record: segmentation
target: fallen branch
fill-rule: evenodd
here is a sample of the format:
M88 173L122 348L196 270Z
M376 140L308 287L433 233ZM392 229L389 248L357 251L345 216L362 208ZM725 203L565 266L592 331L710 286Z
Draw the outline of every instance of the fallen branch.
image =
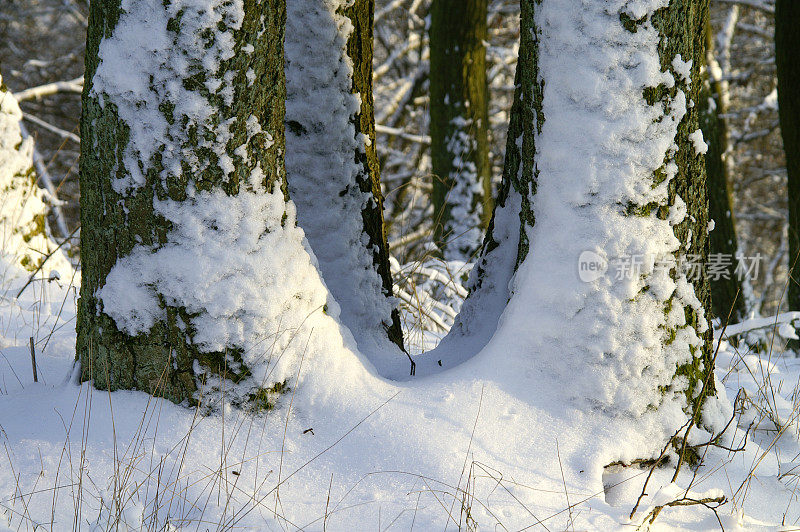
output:
M723 496L717 497L708 497L700 499L696 499L685 497L660 505L654 506L646 516L639 528L646 522L652 525L662 510L667 507L692 506L701 505L713 511L719 522L719 517L715 509L726 503L727 499ZM721 521L720 526L722 527ZM715 504L715 506L710 505Z

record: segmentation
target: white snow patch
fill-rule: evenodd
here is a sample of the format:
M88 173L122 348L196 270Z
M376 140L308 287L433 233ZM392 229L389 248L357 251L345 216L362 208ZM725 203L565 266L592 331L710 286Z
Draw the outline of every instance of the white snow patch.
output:
M706 154L708 150L709 146L704 140L703 134L701 129L697 129L688 136L692 142L694 147L695 155Z
M672 62L672 66L676 73L680 75L682 79L687 85L687 87L691 87L691 70L693 65L693 61L691 59L687 61L683 61L681 54L677 54L674 58Z
M208 147L221 159L220 166L227 174L234 170L224 149L225 143L230 138L229 123L214 124L215 108L199 92L187 89L182 81L201 71L211 74L206 81L206 88L224 99L226 105L231 105L233 96L233 72L221 73L221 63L235 55L233 31L240 29L244 15L242 0L179 0L167 3L144 0L122 0L120 7L122 13L110 37L102 40L98 53L100 62L93 78L91 94L104 106L109 103L115 105L119 117L131 130L124 154L125 177L115 179L112 186L117 193L124 194L145 184L145 173L157 153L161 154L163 167L161 178L180 175L182 163L187 163L198 173L211 162L199 159L195 148L182 146L188 142L188 131L196 125L201 147ZM169 21L179 18L180 32L167 30ZM170 108L175 119L170 125L164 111Z

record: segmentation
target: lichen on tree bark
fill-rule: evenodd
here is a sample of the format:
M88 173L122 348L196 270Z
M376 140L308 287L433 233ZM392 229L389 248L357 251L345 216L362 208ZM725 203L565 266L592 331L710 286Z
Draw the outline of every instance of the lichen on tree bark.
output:
M691 258L704 266L708 262L709 240L709 216L705 158L697 152L689 136L700 128L698 103L702 84L700 71L705 59L705 36L702 30L706 26L708 14L708 0L671 0L668 6L655 12L652 23L659 33L660 39L658 48L662 72L671 71L677 82L684 76L674 66L675 57L680 55L684 62L691 62L690 77L672 88L655 88L661 93L658 102L666 107L678 89L683 90L688 104L685 116L679 124L675 142L678 148L673 157L679 173L669 182L669 205L673 206L678 196L685 203L687 214L682 222L674 227L675 235L682 244L676 258ZM684 375L690 381L685 393L690 415L698 415L706 398L715 394L715 385L713 375L713 333L708 318L711 314L711 291L706 269L701 267L699 274L690 279L696 297L700 302L702 313L685 305L687 327L692 327L703 340L700 352L693 352L693 361L678 367L676 376Z
M381 279L384 295L390 299L393 295L393 284L389 261L389 250L383 212L383 196L380 179L380 168L377 151L375 125L373 91L373 41L375 0L357 0L345 10L345 14L351 21L354 27L347 44L347 52L353 63L353 93L360 95L361 109L354 122L357 137L363 134L368 141L364 142L364 149L355 154L357 162L365 170L356 177L362 192L371 194L372 199L362 211L364 231L368 238L367 247L373 250L373 263ZM391 323L386 325L387 334L390 340L403 350L403 335L398 308L393 308L391 315Z

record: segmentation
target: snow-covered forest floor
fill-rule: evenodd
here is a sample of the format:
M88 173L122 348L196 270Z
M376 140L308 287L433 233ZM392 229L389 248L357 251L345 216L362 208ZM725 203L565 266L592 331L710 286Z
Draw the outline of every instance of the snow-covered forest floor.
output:
M614 456L590 449L614 449L623 457L627 443L590 420L563 425L561 407L544 389L537 405L517 399L514 381L496 378L490 356L480 356L450 371L404 383L384 380L363 364L346 361L331 369L335 374L308 385L303 394L288 394L280 408L255 416L231 408L215 413L183 407L136 392L104 392L77 383L74 367L76 279L71 273L53 281L39 276L16 298L29 276L5 263L1 305L0 416L0 528L11 530L140 530L633 530L655 517L651 530L800 530L798 494L800 479L800 359L776 354L769 327L750 334L767 345L760 354L722 341L717 356L717 376L736 412L720 444L697 447L703 462L697 467L683 467L673 483L675 452L665 467L603 468ZM30 337L33 341L39 383L33 383ZM738 332L770 322L754 320L731 329Z
M739 171L734 185L741 243L746 256L764 253L769 261L746 295L755 317L740 324L716 325L716 378L721 404L715 424L728 426L718 440L695 426L690 439L700 459L674 470L679 455L673 447L634 467L603 466L636 458L659 442L645 422L624 419L612 426L568 405L570 370L546 386L518 369L499 367L497 354L509 344L498 342L463 364L439 371L433 359L419 365L415 380L386 380L349 344L303 365L303 393L288 389L275 409L254 414L234 408L184 407L134 391L105 392L79 383L75 361L76 305L80 276L58 252L48 265L61 273L21 271L4 240L0 272L0 530L761 530L800 530L800 358L785 345L800 314L776 314L785 302L787 253L785 174L776 124L770 18L743 2L714 2L713 20L729 62L724 71L731 84L733 153ZM406 345L413 356L431 350L452 326L467 291L465 286L470 264L439 261L431 251L431 163L428 149L426 0L384 0L376 11L375 99L387 223L395 289L402 313ZM51 235L74 257L76 253L78 188L75 176L86 1L32 1L0 15L0 28L15 38L0 39L0 56L8 55L6 79L22 103L27 131L37 135L34 161L41 184L64 202L52 201ZM490 1L491 165L498 180L501 172L518 44L518 0ZM579 326L564 333L589 342ZM16 202L0 195L0 206Z

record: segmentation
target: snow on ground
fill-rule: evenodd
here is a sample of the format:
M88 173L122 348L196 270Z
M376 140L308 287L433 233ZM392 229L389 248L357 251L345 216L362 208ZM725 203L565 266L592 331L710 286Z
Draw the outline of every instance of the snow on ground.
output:
M0 529L83 529L142 529L197 530L231 528L250 530L453 530L478 526L484 530L629 530L642 521L654 505L682 499L688 486L694 498L725 496L730 501L715 512L701 506L664 508L652 530L715 530L780 530L800 529L800 508L796 493L800 470L798 431L800 359L740 353L723 342L717 372L732 402L740 387L747 391L736 403L744 408L729 431L726 446L745 449L735 453L709 446L702 466L695 473L686 467L672 486L670 467L655 472L634 520L628 518L649 469L602 472L613 457L591 454L591 449L620 447L621 456L643 441L626 441L567 405L550 402L545 388L534 405L518 387L526 380L497 370L489 357L480 356L447 372L407 382L390 382L377 376L354 356L308 374L300 394L288 393L275 411L254 418L232 408L208 415L136 392L103 392L75 382L74 357L75 289L71 286L42 280L32 285L16 300L14 286L7 287L0 308L2 344L0 371ZM29 337L34 337L40 383L32 383Z
M793 529L800 520L796 494L800 464L798 429L800 366L792 360L720 347L717 426L734 417L718 446L700 445L705 464L695 471L685 466L673 482L671 469L604 468L605 465L657 457L665 438L684 419L679 386L660 406L656 420L650 405L659 404L658 386L669 384L674 368L699 339L678 320L695 301L688 285L651 273L651 293L631 302L642 289L640 280L578 284L573 271L566 270L587 246L606 255L672 255L679 246L670 224L686 214L677 202L671 220L605 215L604 208L626 198L641 204L666 200L666 185L652 189L650 178L671 147L686 101L676 97L674 117L663 121L641 99L641 86L677 81L657 68L653 27L641 26L630 47L597 48L594 43L632 37L615 30L604 7L575 2L575 10L549 1L537 16L546 34L540 60L547 84L536 226L529 236L533 247L513 283L515 292L493 338L487 329L479 354L439 364L431 352L415 377L401 382L382 378L357 348L352 336L336 319L338 312L297 229L287 230L286 264L302 264L310 309L331 302L327 312L291 325L293 341L276 355L293 361L280 366L292 384L274 410L253 416L228 407L192 410L130 391L107 393L76 382L74 342L75 284L39 278L17 297L24 276L8 276L0 294L0 333L2 337L0 432L0 525L9 529L306 530L418 529L629 530L654 517L653 529ZM210 216L234 225L249 196L233 197L241 211L198 194L184 213L173 212L178 229L170 235L180 261L203 255L205 235L191 230L216 224L183 223L183 218ZM171 270L148 272L171 256L169 245L154 265L134 253L123 264L123 280L159 281L162 296L200 297L183 286L171 289ZM206 311L220 304L222 316L237 316L240 305L270 303L256 298L222 305L239 296L251 277L236 277L229 294L203 294ZM664 350L662 303L672 298L680 302L667 325L684 334ZM264 298L280 292L272 287L298 281L283 264L259 291ZM661 5L660 1L630 2L632 19ZM36 354L40 383L31 382L30 337ZM148 142L129 145L131 158L148 155ZM710 435L695 427L690 442L702 445ZM113 304L124 305L131 288L125 294L104 293ZM290 320L306 315L293 306L283 314ZM138 331L158 315L148 315L130 328ZM276 248L265 241L254 244L260 253ZM578 133L570 126L578 120L591 126ZM121 189L138 186L136 174ZM229 279L225 260L218 278ZM256 341L244 328L245 344ZM724 496L731 502L713 512Z

